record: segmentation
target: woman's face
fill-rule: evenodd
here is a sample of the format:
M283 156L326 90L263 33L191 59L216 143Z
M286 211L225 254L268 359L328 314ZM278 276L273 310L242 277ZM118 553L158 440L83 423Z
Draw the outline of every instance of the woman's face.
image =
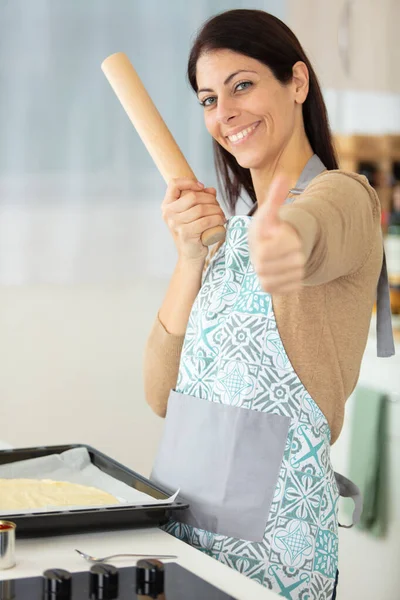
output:
M212 137L224 148L233 155L243 168L261 169L279 157L296 131L300 117L302 125L301 111L295 78L286 85L281 84L274 76L269 68L262 63L244 55L227 50L216 50L201 55L197 63L196 75L198 88L198 98L204 108L205 124Z

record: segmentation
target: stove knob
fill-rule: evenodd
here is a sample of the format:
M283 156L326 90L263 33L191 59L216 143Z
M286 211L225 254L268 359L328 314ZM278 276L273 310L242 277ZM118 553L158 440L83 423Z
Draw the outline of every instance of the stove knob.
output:
M164 593L164 567L163 563L155 559L142 559L137 562L136 569L136 593L139 595L149 596L153 598L157 598L159 594Z
M45 600L71 600L72 582L72 576L68 571L61 569L50 569L43 572L44 582L44 594Z
M115 600L118 596L118 571L114 566L103 563L97 563L90 568L90 592L92 600Z

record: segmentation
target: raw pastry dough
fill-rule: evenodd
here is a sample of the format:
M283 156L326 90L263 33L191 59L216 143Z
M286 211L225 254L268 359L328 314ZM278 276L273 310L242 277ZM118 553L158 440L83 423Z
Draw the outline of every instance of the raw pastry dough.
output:
M110 494L94 487L62 481L26 479L0 479L0 511L26 509L42 508L58 506L93 506L113 504L119 504L118 500Z

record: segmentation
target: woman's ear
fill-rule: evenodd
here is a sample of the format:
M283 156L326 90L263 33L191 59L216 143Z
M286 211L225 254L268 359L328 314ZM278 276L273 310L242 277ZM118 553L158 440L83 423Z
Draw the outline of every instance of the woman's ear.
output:
M294 85L294 96L295 102L299 104L303 104L307 97L309 89L309 74L308 69L305 63L301 61L297 61L293 66L292 70L293 76L292 81Z

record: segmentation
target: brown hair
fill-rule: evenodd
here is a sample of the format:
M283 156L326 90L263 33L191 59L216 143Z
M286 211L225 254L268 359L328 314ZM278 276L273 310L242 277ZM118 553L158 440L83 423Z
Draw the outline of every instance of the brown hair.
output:
M188 62L187 76L193 89L197 93L196 69L197 61L203 53L211 50L226 49L251 57L268 66L278 81L284 84L292 80L292 67L298 61L302 61L306 64L309 74L309 90L307 98L303 105L303 116L306 135L315 154L317 154L328 170L337 169L338 165L333 144L325 105L318 80L309 60L295 35L282 21L270 14L260 10L236 9L221 13L209 19L202 27L193 43ZM226 202L233 212L243 188L252 200L256 204L256 197L249 169L241 167L233 156L213 139L214 158L219 184L226 194Z

